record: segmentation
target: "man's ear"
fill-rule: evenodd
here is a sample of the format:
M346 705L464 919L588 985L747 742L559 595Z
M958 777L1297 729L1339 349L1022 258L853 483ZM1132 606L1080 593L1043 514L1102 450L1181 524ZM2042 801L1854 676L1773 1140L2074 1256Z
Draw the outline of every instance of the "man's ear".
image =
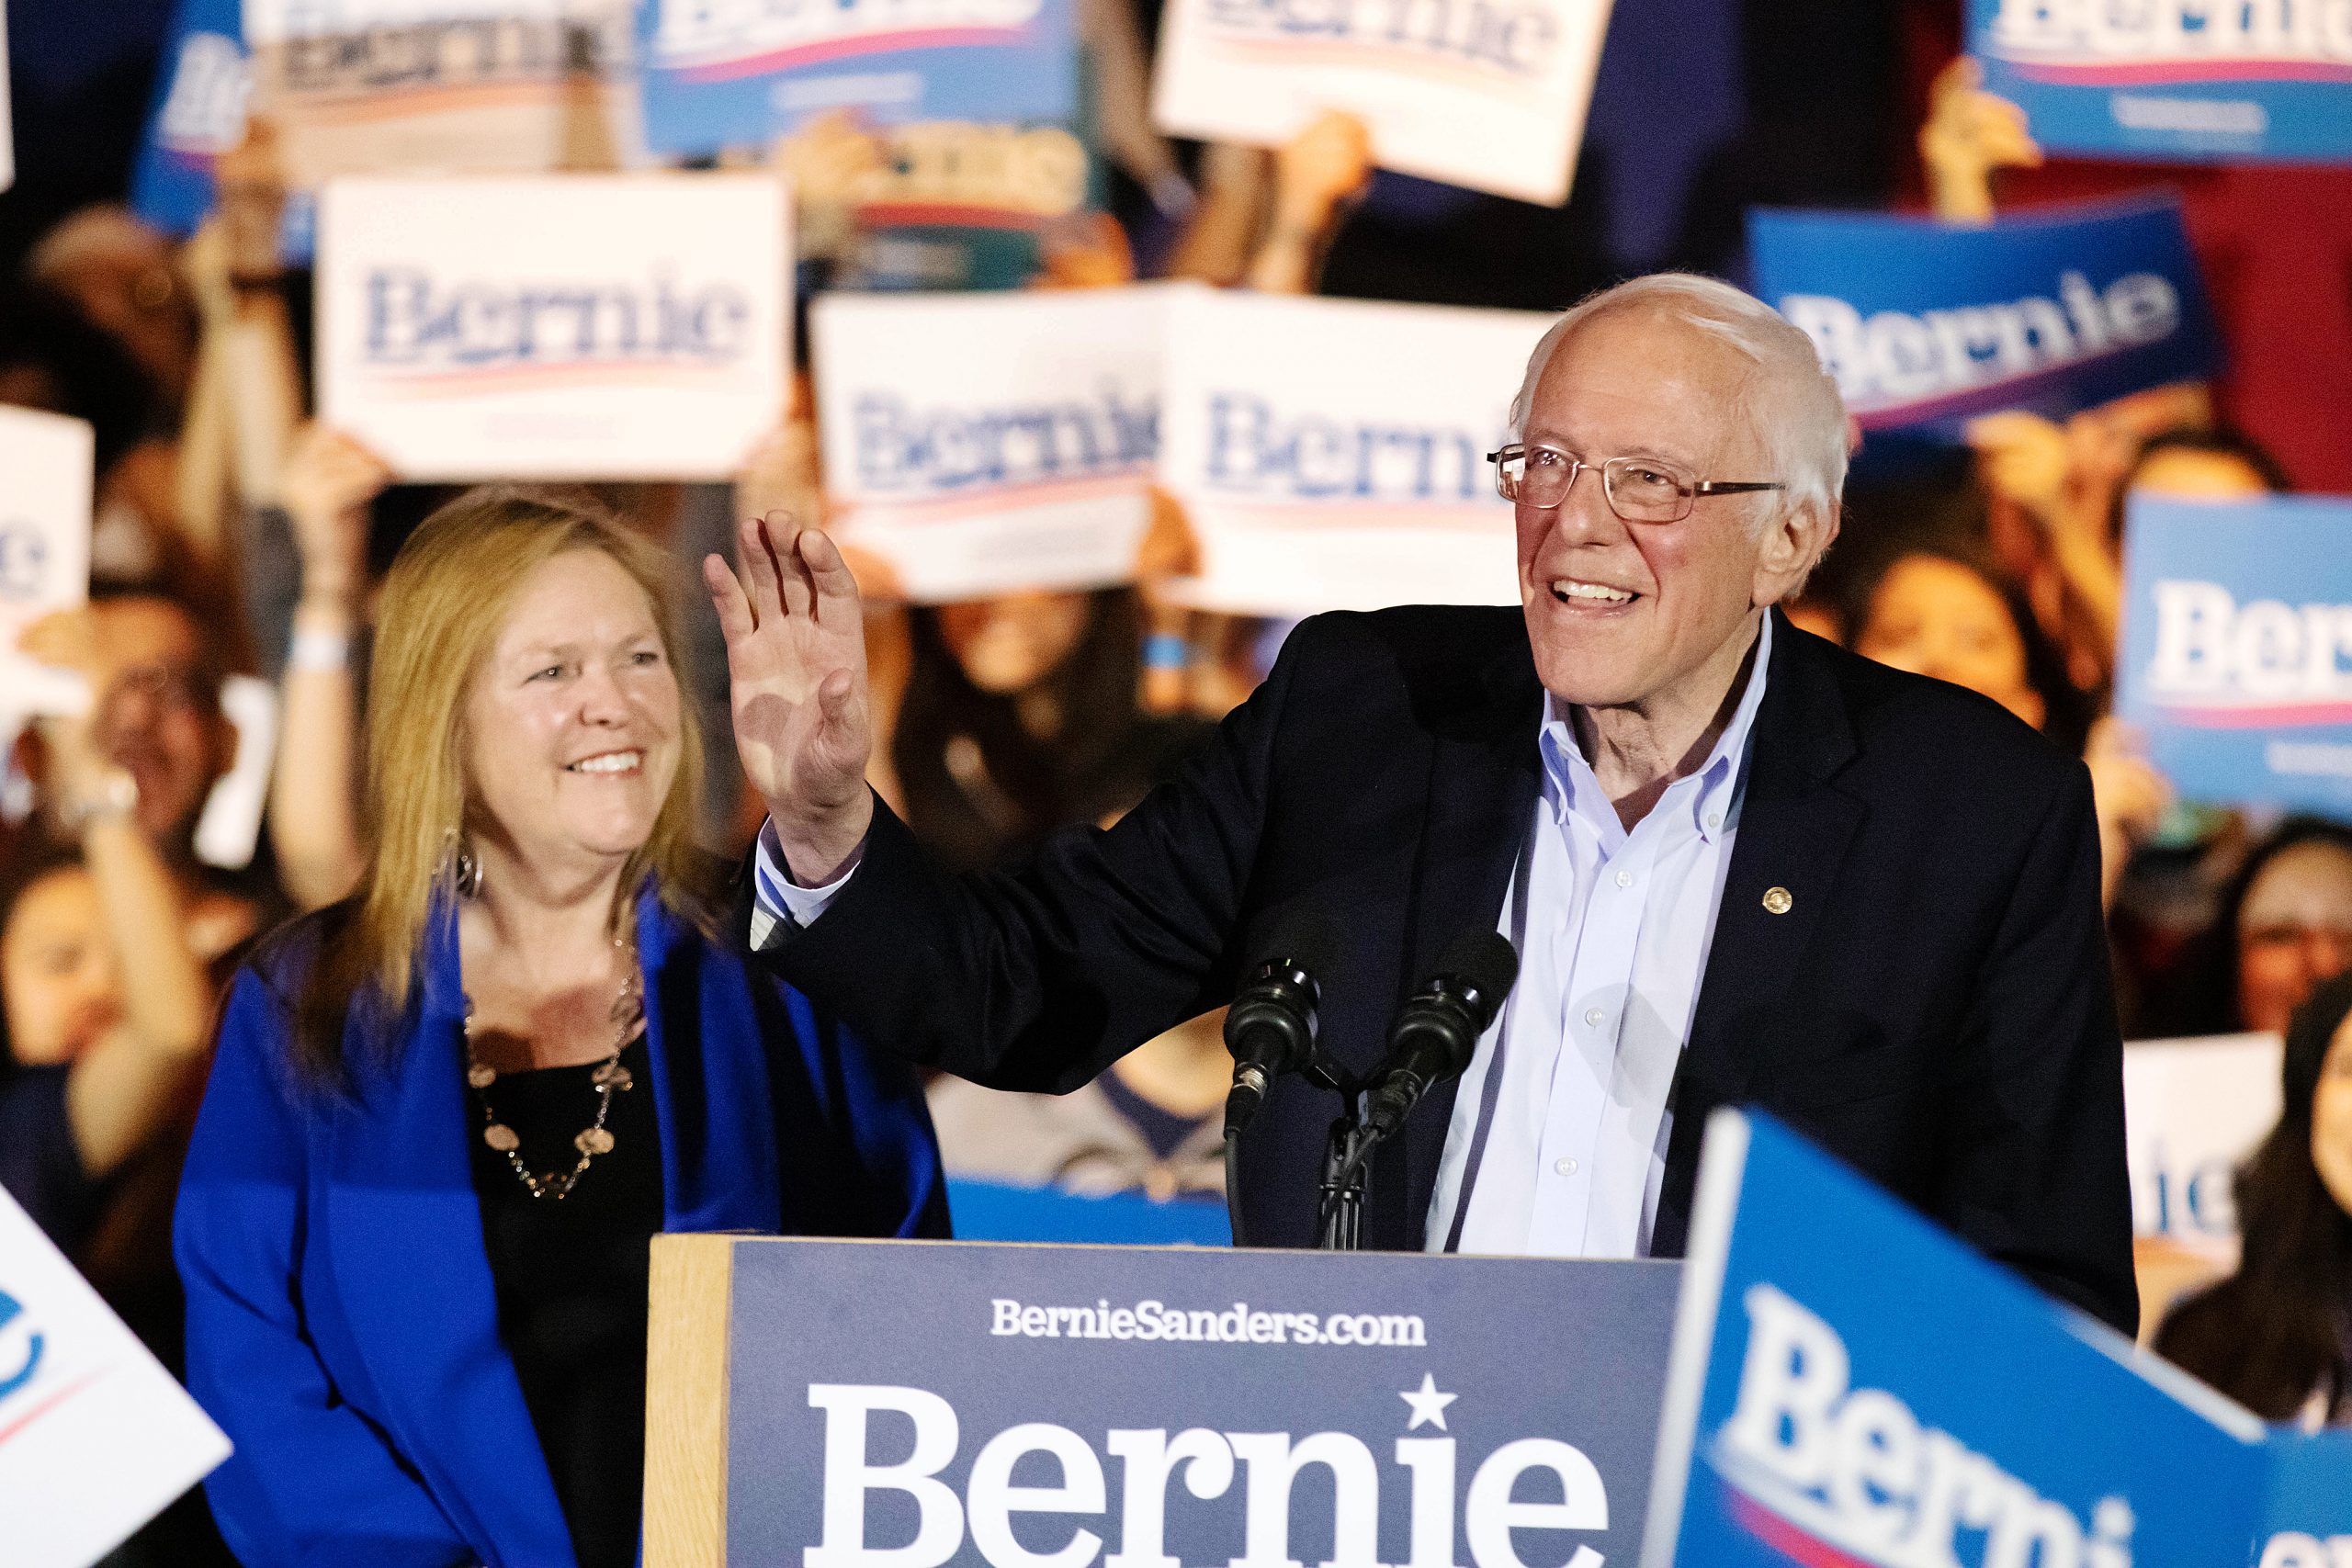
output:
M1752 588L1752 602L1763 607L1799 596L1811 573L1839 534L1840 518L1838 507L1806 504L1784 509L1765 529L1760 545Z

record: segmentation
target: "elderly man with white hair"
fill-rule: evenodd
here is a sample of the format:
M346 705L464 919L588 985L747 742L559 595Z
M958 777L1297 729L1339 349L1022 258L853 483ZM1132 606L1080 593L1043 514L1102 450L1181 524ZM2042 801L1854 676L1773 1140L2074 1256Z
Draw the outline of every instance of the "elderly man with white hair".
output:
M1759 1105L2036 1284L2129 1331L2136 1321L2116 1024L2099 908L2098 844L2086 772L1993 703L1955 687L1876 666L1793 628L1780 613L1836 536L1848 442L1843 407L1805 336L1765 305L1721 282L1670 274L1634 280L1579 304L1542 339L1511 415L1516 438L1495 456L1501 492L1515 502L1520 608L1420 607L1312 618L1293 633L1269 679L1184 773L1108 831L1072 831L1017 871L958 879L940 872L863 783L871 741L856 587L817 530L747 524L741 583L714 557L706 570L729 644L739 749L771 815L754 859L749 934L772 964L880 1046L998 1087L1066 1091L1142 1041L1225 1000L1304 908L1329 911L1342 935L1321 963L1321 1043L1352 1072L1374 1067L1392 1012L1464 930L1500 931L1522 955L1521 979L1457 1082L1437 1085L1371 1160L1364 1242L1378 1247L1591 1257L1679 1256L1686 1240L1702 1123L1718 1104ZM1276 1081L1241 1150L1246 1232L1258 1244L1312 1246L1331 1094L1295 1077Z

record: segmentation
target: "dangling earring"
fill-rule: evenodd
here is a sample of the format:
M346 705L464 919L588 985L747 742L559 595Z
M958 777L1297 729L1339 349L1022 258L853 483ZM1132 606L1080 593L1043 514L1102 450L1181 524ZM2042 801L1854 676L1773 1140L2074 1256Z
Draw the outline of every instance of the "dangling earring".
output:
M445 829L445 853L443 859L445 871L458 897L469 900L479 894L482 879L481 864L457 828Z

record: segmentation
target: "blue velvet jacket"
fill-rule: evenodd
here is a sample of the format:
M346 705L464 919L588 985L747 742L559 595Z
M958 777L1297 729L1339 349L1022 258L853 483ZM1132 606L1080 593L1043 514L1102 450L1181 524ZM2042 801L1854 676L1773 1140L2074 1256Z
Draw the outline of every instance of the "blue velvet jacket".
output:
M248 1568L314 1563L340 1568L573 1568L571 1540L499 1324L469 1156L478 1127L462 1079L462 1006L454 908L442 908L424 947L416 1001L397 1016L356 1005L344 1038L353 1062L380 1062L348 1102L296 1088L288 1072L293 997L321 936L316 916L275 939L233 981L178 1203L175 1248L187 1293L187 1385L237 1448L207 1485L223 1535ZM946 1210L936 1145L919 1089L899 1071L869 1056L797 992L711 943L648 893L636 908L654 1102L661 1126L665 1229L891 1236L945 1235Z

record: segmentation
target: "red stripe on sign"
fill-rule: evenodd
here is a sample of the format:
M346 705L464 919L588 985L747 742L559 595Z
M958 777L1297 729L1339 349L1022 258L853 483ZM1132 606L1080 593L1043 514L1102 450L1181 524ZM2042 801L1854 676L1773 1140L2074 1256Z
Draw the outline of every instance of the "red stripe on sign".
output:
M1816 1537L1744 1494L1727 1487L1734 1522L1772 1550L1807 1568L1877 1568L1870 1560L1853 1555Z
M699 84L733 80L832 60L865 55L883 55L918 49L1016 45L1029 40L1027 28L963 27L878 31L797 45L753 55L676 68L676 73L684 81Z
M2201 59L2194 60L2163 60L2109 64L2070 64L2010 62L2020 76L2034 81L2063 85L2119 85L2277 81L2330 83L2352 83L2352 66L2300 59Z
M2250 728L2310 726L2352 722L2352 701L2323 701L2257 705L2163 705L2160 710L2168 720L2184 726L2212 728Z
M41 1417L51 1412L106 1375L110 1368L99 1368L82 1376L42 1398L5 1426L0 1426L0 1446L4 1446Z

